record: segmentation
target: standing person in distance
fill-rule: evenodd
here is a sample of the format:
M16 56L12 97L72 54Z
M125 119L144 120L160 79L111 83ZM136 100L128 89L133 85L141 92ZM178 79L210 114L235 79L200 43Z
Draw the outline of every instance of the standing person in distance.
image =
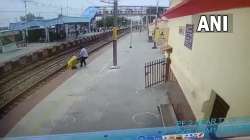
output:
M87 50L83 47L80 51L79 57L80 59L80 67L84 66L83 65L83 62L85 67L86 67L86 59L88 58L88 54Z

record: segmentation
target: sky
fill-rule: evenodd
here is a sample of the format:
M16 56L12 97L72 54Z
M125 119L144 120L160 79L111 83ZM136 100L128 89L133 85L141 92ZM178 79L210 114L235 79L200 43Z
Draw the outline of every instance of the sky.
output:
M0 0L0 27L7 26L8 26L10 22L15 22L20 21L19 17L25 15L25 6L24 1L27 1L27 13L31 12L37 16L41 16L47 19L57 17L57 15L61 13L62 10L63 15L75 16L79 16L83 13L84 9L90 6L98 6L105 5L105 3L99 2L102 0ZM118 0L119 5L124 5L143 6L156 6L157 0ZM164 7L169 5L169 0L159 0L159 6L164 6Z

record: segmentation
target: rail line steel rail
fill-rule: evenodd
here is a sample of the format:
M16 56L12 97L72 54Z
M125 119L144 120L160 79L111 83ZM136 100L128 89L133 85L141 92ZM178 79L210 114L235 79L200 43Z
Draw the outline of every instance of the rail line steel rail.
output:
M73 47L70 49L62 52L54 56L52 56L44 60L42 60L36 63L26 67L19 71L14 72L0 79L0 114L2 109L14 100L27 91L46 79L64 68L65 68L67 61L71 56L76 55L79 53L80 46L76 46L78 47ZM87 46L85 46L89 53L91 53L102 47L106 45L112 41L111 33L110 32L109 36L105 36L101 39L95 38L90 37L90 38L86 37L87 42ZM121 37L127 33L129 32L125 28L124 32L120 33L118 37Z

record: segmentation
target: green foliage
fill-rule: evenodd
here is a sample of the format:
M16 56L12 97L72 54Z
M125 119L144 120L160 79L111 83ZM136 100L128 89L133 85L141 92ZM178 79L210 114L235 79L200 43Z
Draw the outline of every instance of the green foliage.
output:
M58 18L62 17L63 15L62 14L58 14Z
M112 16L108 16L96 22L98 28L99 27L113 27L114 25L114 17ZM127 18L123 17L119 17L117 18L118 26L125 26L129 24L129 20Z
M26 21L27 18L27 21L31 21L37 19L43 19L43 17L37 16L33 15L35 14L29 13L24 16L21 16L20 19L22 21Z
M1 46L2 45L6 45L11 43L14 42L13 39L8 36L4 36L0 37Z

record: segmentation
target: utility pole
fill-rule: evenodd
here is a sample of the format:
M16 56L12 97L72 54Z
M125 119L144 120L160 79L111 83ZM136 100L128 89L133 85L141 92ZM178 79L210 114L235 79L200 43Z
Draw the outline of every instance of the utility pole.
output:
M140 18L140 33L142 30L143 22L142 15Z
M103 25L105 32L106 30L106 10L107 9L103 8Z
M61 6L61 17L63 14L63 8Z
M148 15L146 15L146 23L147 33L148 31Z
M67 11L67 16L69 16L69 11L68 0L66 2L67 7L66 5Z
M118 0L114 0L114 8L113 12L114 10L113 14L114 16L114 20L113 35L113 66L110 68L115 69L119 69L119 67L117 65L117 31L118 27L117 22L118 4Z
M130 30L130 47L128 48L132 48L132 38L133 28L132 23L133 25L132 21L132 17L131 19Z
M159 4L159 0L157 0L156 14L155 24L154 33L154 47L153 45L152 49L156 49L157 48L156 39L156 31L158 19L158 10Z
M27 13L27 4L28 0L24 0L25 12L25 17L24 15L25 19L25 32L24 37L25 35L25 46L27 46L28 40L27 42L28 32L28 26L27 28L28 24Z
M121 67L117 66L117 34L118 24L117 26L118 22L117 24L118 7L118 0L112 0L112 2L110 2L105 0L101 0L101 2L112 4L111 3L113 4L113 13L114 19L113 23L114 21L113 34L113 66L111 66L111 69L118 69Z

